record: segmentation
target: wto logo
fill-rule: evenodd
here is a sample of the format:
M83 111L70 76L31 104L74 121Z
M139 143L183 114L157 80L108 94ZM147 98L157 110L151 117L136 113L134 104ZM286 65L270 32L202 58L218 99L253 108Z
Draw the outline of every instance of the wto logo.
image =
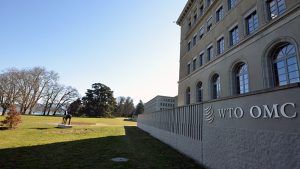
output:
M214 111L212 110L212 106L211 106L209 107L208 107L204 109L205 111L205 113L204 113L206 117L206 121L208 121L208 123L212 123L214 120Z

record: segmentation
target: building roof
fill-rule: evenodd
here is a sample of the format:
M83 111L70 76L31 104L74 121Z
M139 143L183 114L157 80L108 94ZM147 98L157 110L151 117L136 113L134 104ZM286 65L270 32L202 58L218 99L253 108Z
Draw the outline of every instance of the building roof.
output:
M185 17L192 6L193 4L196 0L188 0L178 19L176 22L178 25L181 25L182 22Z
M152 101L152 100L156 100L155 99L163 97L164 98L172 98L173 99L178 95L174 96L168 96L158 95L156 96L148 101L149 102L144 103L146 104Z

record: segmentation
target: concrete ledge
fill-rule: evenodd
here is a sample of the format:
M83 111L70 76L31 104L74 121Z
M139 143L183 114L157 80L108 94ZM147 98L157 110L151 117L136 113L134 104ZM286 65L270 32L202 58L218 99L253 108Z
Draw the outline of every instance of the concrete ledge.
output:
M72 125L58 124L57 128L72 128Z

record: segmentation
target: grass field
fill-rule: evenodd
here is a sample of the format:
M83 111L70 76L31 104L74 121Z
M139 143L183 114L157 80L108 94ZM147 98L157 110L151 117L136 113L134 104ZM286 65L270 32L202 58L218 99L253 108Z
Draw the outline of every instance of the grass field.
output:
M135 122L127 121L121 118L112 119L96 118L72 118L73 129L56 129L57 123L61 122L61 117L24 116L22 116L22 123L16 130L0 130L0 168L59 168L87 168L110 169L114 168L127 169L141 168L142 169L159 168L163 169L182 168L201 168L192 160L184 156L168 146L160 142L137 128ZM129 159L129 161L120 163L111 161L114 157L124 157ZM0 116L0 121L4 118Z

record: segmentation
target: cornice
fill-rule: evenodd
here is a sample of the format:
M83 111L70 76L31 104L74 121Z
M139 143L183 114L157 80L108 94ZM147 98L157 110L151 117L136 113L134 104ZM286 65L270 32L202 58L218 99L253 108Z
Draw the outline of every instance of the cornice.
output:
M186 16L190 9L193 5L196 0L188 0L188 1L182 11L177 21L176 20L176 24L180 26L185 16Z

